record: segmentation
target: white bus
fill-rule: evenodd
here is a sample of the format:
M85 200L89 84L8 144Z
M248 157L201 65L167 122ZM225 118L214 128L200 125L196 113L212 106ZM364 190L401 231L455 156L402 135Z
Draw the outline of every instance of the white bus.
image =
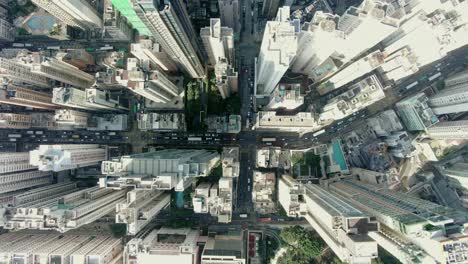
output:
M324 133L325 133L325 129L321 129L323 130L320 130L314 133L313 136L314 137L316 137Z
M276 138L262 138L262 142L276 142Z

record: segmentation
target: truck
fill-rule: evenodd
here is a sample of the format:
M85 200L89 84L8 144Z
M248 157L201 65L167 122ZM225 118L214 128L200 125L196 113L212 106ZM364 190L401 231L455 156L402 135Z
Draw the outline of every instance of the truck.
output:
M272 137L274 138L262 138L262 142L276 142L276 138Z
M109 132L108 134L109 136L113 136L116 135L116 132Z
M239 217L242 218L247 218L248 216L248 214L240 214Z
M36 131L36 133L35 131L36 135L42 135L43 133L43 131Z
M80 135L76 134L71 136L73 137L71 138L75 139L79 139L80 137Z
M24 47L24 44L22 43L14 43L13 42L12 47Z
M8 134L8 137L11 138L20 138L23 136L20 134Z

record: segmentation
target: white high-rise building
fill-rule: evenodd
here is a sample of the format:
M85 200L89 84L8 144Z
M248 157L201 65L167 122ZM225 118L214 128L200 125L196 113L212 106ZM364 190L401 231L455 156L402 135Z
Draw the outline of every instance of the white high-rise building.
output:
M135 235L144 227L163 209L167 207L170 203L171 198L169 193L164 193L163 191L145 190L132 190L126 194L127 196L125 201L116 205L116 223L123 223L127 225L127 235Z
M153 40L149 39L142 39L137 43L131 43L131 53L140 60L141 65L145 65L147 61L154 67L158 67L165 71L176 71L177 67L175 64L164 51L161 50L161 46L157 43L153 42Z
M121 189L130 186L137 189L148 190L154 189L159 190L170 190L174 188L177 191L182 191L192 183L192 179L196 177L203 177L208 176L210 172L219 161L221 157L217 152L199 149L195 150L179 149L166 149L156 151L119 157L121 158L110 161L106 161L102 163L102 173L107 176L100 178L100 186L115 189Z
M30 163L35 166L38 166L39 171L52 171L56 172L99 164L102 161L107 159L107 150L94 144L79 144L75 145L71 144L66 144L62 145L40 145L38 149L30 151Z
M206 51L207 51L210 64L213 66L217 64L221 59L227 59L227 62L232 65L234 61L234 49L233 30L230 28L221 25L221 20L218 18L211 18L210 21L210 26L201 29L200 34Z
M195 191L195 195L193 196L192 201L195 213L209 213L213 216L215 216L218 218L218 222L223 223L230 223L232 218L233 194L233 179L230 177L221 177L218 182L214 184L208 183L202 183L196 187Z
M468 82L466 82L464 87L458 84L456 88L448 87L437 94L433 96L429 99L429 105L433 111L437 115L448 114L452 113L467 112L468 110Z
M51 87L51 81L46 77L37 73L31 71L31 67L26 63L24 61L28 58L17 58L9 59L0 57L0 76L8 78L17 83L24 83L36 85L40 87Z
M238 34L240 33L241 25L240 8L238 0L218 0L218 3L220 14L221 23L227 27L231 28L233 29L234 33Z
M102 28L102 19L95 9L85 0L33 0L32 2L46 11L56 17L64 23L68 25L73 27L77 27L83 29L97 29Z
M176 85L161 71L143 72L136 58L129 58L127 61L127 65L128 79L124 80L121 80L121 84L125 86L135 93L140 95L153 102L165 104L180 100L183 91Z
M198 46L197 39L184 4L179 0L166 1L163 5L157 5L151 1L141 0L134 0L134 6L136 13L142 21L152 33L156 40L178 65L183 69L193 78L202 78L205 74L203 65L200 59L200 50Z
M38 74L56 81L76 87L83 88L88 88L92 86L95 82L95 78L91 75L80 70L76 67L65 62L54 58L47 58L41 57L39 63L33 63L31 66L31 71Z
M29 160L29 152L3 152L5 153L0 153L0 174L4 173L8 173L22 171L26 170L35 169L36 167L32 165L30 165Z
M54 120L57 126L57 129L70 130L76 129L79 128L87 128L88 124L88 120L90 116L88 113L67 109L57 109L54 116Z
M257 59L255 69L255 78L256 94L260 96L262 95L269 96L273 91L295 58L297 49L298 41L297 37L300 30L300 20L290 20L290 10L289 6L284 6L278 10L278 13L274 21L268 21L265 28L259 56Z
M41 109L47 109L52 110L58 107L52 103L52 96L48 93L36 91L34 90L10 84L4 84L0 89L0 103L29 107Z
M26 129L31 127L32 122L32 118L30 115L26 114L3 113L0 113L0 128L17 129Z
M440 122L431 127L427 128L427 133L431 138L440 139L468 139L468 120L462 120L458 121L446 121Z
M379 224L370 220L370 217L357 208L352 205L340 195L336 195L317 185L311 184L299 184L289 176L284 175L280 180L279 187L279 201L288 214L292 215L296 214L305 218L314 229L334 252L340 260L349 263L371 263L371 260L377 257L377 243L369 237L369 233L375 232L379 230Z
M11 23L10 23L6 20L2 18L0 18L0 42L4 41L9 42L15 41L14 40L15 36L15 29Z

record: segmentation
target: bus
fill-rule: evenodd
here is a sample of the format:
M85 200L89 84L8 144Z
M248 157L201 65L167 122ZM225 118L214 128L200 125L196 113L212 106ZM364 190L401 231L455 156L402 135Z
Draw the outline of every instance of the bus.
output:
M115 48L112 46L104 46L99 49L101 50L112 50Z
M441 76L441 72L437 72L437 73L433 75L428 78L429 81L432 81L440 77Z
M324 133L325 133L325 129L321 129L323 130L320 130L314 133L313 136L314 137L316 137Z
M52 50L60 50L60 46L48 46L47 49Z
M188 137L188 141L202 141L202 138L200 137Z
M23 47L26 46L22 43L13 43L12 46L13 47L17 48L19 47Z
M414 82L410 84L406 87L406 90L408 90L418 85L418 81Z
M11 138L20 138L23 136L20 134L8 134L8 137Z
M276 138L262 138L262 142L276 142Z

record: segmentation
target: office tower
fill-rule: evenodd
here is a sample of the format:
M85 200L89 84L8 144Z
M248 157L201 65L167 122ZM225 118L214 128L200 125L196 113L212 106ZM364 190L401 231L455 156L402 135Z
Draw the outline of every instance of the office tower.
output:
M46 58L41 56L40 61L36 63L32 64L31 71L38 74L56 81L76 87L82 88L86 88L90 87L94 84L95 80L93 76L80 70L76 67L65 62L58 60L54 58Z
M90 88L83 90L77 88L69 87L59 87L53 89L53 97L52 101L56 104L79 109L95 111L107 111L128 110L128 108L121 105L118 99L112 98L110 92L101 90L94 88Z
M218 0L218 4L219 8L221 23L227 27L233 29L234 33L237 35L239 35L241 27L241 23L240 10L239 1L237 0Z
M432 126L427 129L427 133L431 138L440 139L468 139L468 120L462 120L458 121L443 121L436 124Z
M465 209L468 209L468 165L466 157L465 159L458 162L452 164L448 163L441 168L440 171L448 180L449 185L456 190L459 197Z
M0 57L0 69L3 71L0 71L0 76L10 79L16 83L20 84L25 83L47 88L51 86L50 80L46 77L37 73L31 71L31 67L26 63L31 59L26 56L20 57L9 59Z
M376 75L372 75L354 84L345 92L335 97L331 98L323 108L323 112L319 115L321 120L336 120L344 118L377 102L385 97L382 85Z
M157 230L153 230L143 237L138 237L134 238L127 243L125 250L125 263L134 264L149 264L170 261L174 263L197 264L199 256L199 247L197 243L200 235L199 230L195 230L188 228L183 228L175 229L163 227Z
M66 24L73 27L77 27L84 30L91 30L98 29L102 28L102 20L96 10L85 0L32 0L33 3L39 7L45 10Z
M99 164L102 161L107 159L107 150L104 148L100 148L99 145L91 144L81 144L77 145L69 144L64 144L62 145L40 145L38 149L30 151L30 163L35 166L38 166L39 171L52 171L56 172Z
M223 147L222 156L222 167L223 171L222 173L223 177L235 177L233 178L239 177L240 168L239 157L239 148L237 147Z
M221 59L227 59L227 62L232 65L234 61L234 49L233 30L230 28L221 25L221 20L217 18L211 18L209 27L201 28L200 34L204 47L208 54L209 63L213 66L217 64Z
M300 29L299 20L290 21L290 9L287 5L278 10L278 13L274 21L268 21L266 25L259 56L256 62L256 70L255 74L256 88L256 94L269 96L273 91L296 56L297 44L297 35Z
M429 105L433 111L437 115L448 114L468 111L468 79L465 83L461 83L456 85L446 87L446 88L433 96L429 100Z
M223 99L227 98L232 94L238 92L238 73L234 69L232 65L227 63L225 60L220 60L215 66L216 85Z
M429 127L435 124L439 121L436 116L432 110L428 105L428 100L427 96L423 93L419 93L408 98L402 100L395 105L396 110L402 121L406 127L410 131L424 131Z
M103 27L104 33L103 35L105 39L109 39L123 41L128 41L132 42L135 37L135 31L125 16L123 16L119 10L115 8L110 1L105 1L105 4L103 18Z
M121 80L121 84L125 86L132 91L156 103L162 103L164 104L180 100L180 96L181 92L178 86L177 86L161 71L142 72L139 66L138 59L134 58L128 58L127 65L128 79Z
M283 175L280 180L279 185L279 200L282 206L290 216L296 215L304 217L333 251L341 261L349 263L370 263L372 259L377 257L377 243L369 237L369 234L379 230L379 224L370 220L370 216L351 204L345 197L333 193L320 186L312 184L298 184L291 176Z
M106 215L115 212L116 205L125 201L126 190L114 191L100 188L96 186L63 195L58 198L52 199L46 202L33 202L16 207L7 208L7 213L5 229L28 229L55 230L61 232L65 232L93 222Z
M154 42L150 39L140 39L138 43L131 43L131 52L134 56L138 58L140 62L140 64L145 65L149 62L150 65L154 67L159 68L165 71L173 72L177 71L177 66L168 55L167 53L163 51L160 44Z
M165 112L161 113L143 113L138 115L138 129L145 131L151 130L156 131L186 131L185 113L177 112Z
M15 35L15 29L11 23L10 23L6 20L2 18L0 18L0 42L10 42L14 41Z
M20 232L12 232L0 235L0 253L3 262L10 263L16 262L27 263L76 263L87 263L86 260L98 264L122 263L122 250L121 239L110 237L112 236L92 235L84 233L70 234L61 234L54 232L48 232L34 233L22 231Z
M177 191L182 191L190 185L194 177L206 177L220 159L218 152L205 150L169 149L156 151L119 157L121 158L110 161L106 161L102 163L102 173L107 176L100 178L100 186L108 188L117 189L125 188L129 186L139 189L146 190L154 189L159 190L170 190L174 188Z
M56 124L57 128L57 129L64 130L70 130L82 128L87 128L88 124L88 120L90 116L88 113L67 109L58 109L55 111L54 120Z
M217 217L219 223L230 223L232 218L233 194L233 179L230 177L221 177L217 183L202 183L196 187L195 191L195 195L193 196L192 201L195 213L209 213L213 216Z
M267 18L268 19L275 17L278 11L280 1L278 0L265 0L263 1L262 12L263 16ZM289 5L284 5L287 6Z
M466 262L467 248L462 247L468 240L463 227L468 218L468 213L442 206L401 192L388 190L384 188L367 184L351 179L344 179L329 184L330 191L343 196L349 202L376 218L383 227L377 232L370 235L382 246L396 257L407 256L400 261L407 263L461 263ZM397 241L388 240L392 237L399 237Z
M152 221L155 216L163 209L167 207L170 203L171 198L169 193L164 193L163 191L145 190L132 190L127 193L126 201L116 204L116 223L122 223L127 225L127 235L135 235L143 228Z
M244 237L244 233L240 225L218 226L213 225L208 228L208 237L201 256L201 260L200 264L220 263L220 259L222 264L247 264L247 255L245 242L248 239Z
M26 129L31 127L32 118L30 115L24 114L3 113L0 113L0 128L15 129Z
M52 110L58 107L52 103L52 96L47 93L36 91L26 88L11 84L4 84L0 89L0 102L2 103L20 106L42 109L47 109Z
M193 78L201 78L205 75L204 71L204 67L200 60L200 53L201 51L197 42L197 37L191 25L190 20L183 4L180 0L167 1L165 4L158 7L151 1L143 0L134 0L134 7L137 14L143 22L150 30L158 43L162 46L163 50L169 54L173 60Z

